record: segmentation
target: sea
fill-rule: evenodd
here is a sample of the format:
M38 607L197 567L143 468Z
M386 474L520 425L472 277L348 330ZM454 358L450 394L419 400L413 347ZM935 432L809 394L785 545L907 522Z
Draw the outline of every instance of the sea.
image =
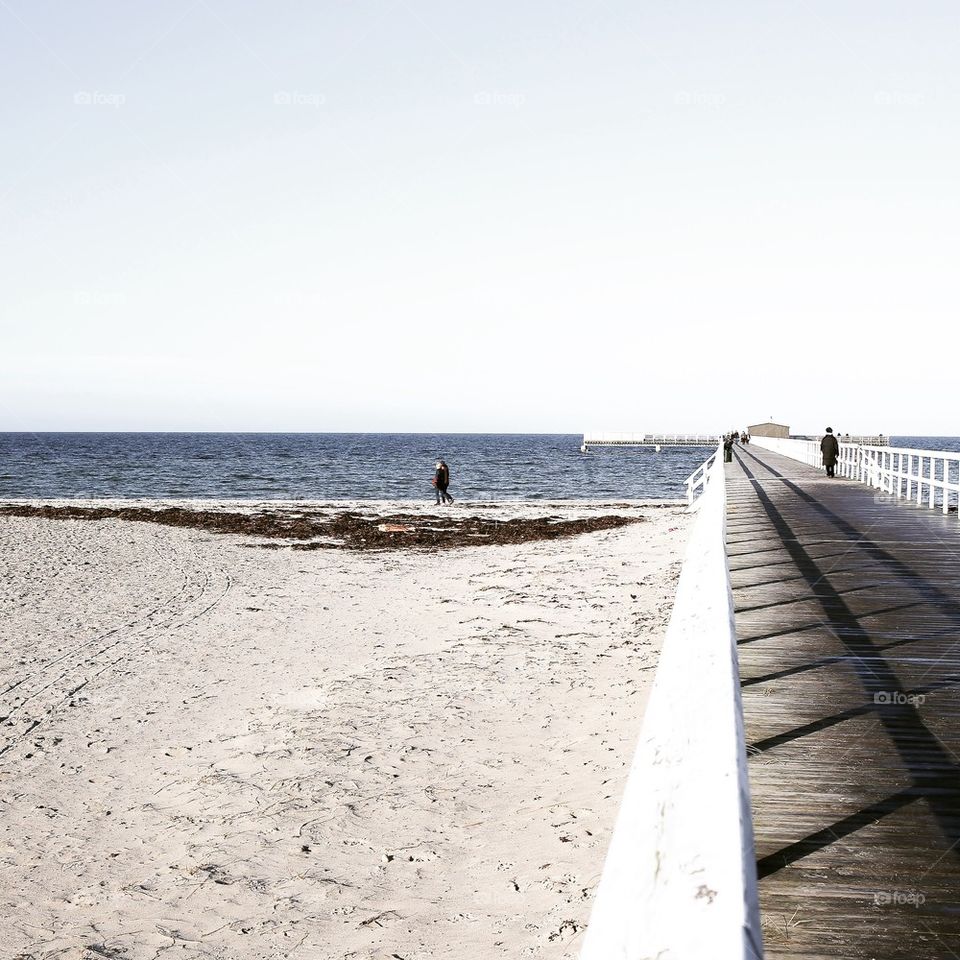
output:
M711 452L706 448L596 448L581 454L582 434L138 433L17 433L0 433L0 499L95 498L338 500L431 500L435 494L430 482L437 458L445 459L451 471L450 494L463 500L676 499L685 496L685 480ZM892 437L891 445L960 452L960 437Z

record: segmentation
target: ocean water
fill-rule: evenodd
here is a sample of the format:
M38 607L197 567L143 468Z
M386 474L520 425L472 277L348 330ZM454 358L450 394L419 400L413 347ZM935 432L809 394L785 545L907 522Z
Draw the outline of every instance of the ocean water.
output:
M661 453L640 449L598 450L580 454L581 435L374 434L0 433L0 498L121 497L260 499L433 499L431 482L436 458L443 457L451 469L451 495L465 499L614 499L679 498L685 495L684 479L711 453L708 449L664 449Z
M0 433L0 498L82 498L119 497L259 499L433 499L430 482L436 458L443 457L451 468L451 495L465 499L671 499L685 496L684 479L711 453L707 448L649 450L636 448L603 448L580 454L581 435L124 433ZM896 445L960 451L960 438L892 437Z
M909 437L890 437L890 445L894 447L908 447L916 449L960 453L960 437L914 436Z

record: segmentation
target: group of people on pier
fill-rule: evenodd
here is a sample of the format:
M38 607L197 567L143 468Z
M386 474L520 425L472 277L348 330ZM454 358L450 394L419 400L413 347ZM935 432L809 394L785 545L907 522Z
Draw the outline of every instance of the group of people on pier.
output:
M838 441L831 427L827 427L825 433L820 442L820 447L823 464L825 468L827 477L831 478L835 477L835 470L839 457L840 450ZM724 462L732 462L732 453L734 444L739 443L745 445L749 443L750 437L746 432L732 431L723 436Z
M750 437L747 432L734 430L724 435L723 440L724 458L724 462L732 462L732 450L735 443L746 445L750 443Z

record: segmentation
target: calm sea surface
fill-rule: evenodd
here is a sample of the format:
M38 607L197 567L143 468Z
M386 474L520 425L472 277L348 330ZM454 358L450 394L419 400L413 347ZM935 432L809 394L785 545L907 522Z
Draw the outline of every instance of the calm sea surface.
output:
M0 498L117 497L271 499L429 499L434 495L430 482L436 457L444 457L451 469L451 494L466 499L609 499L678 498L684 496L683 480L710 454L708 449L597 449L584 456L579 450L582 435L372 434L0 433ZM896 445L960 451L960 438L892 437Z

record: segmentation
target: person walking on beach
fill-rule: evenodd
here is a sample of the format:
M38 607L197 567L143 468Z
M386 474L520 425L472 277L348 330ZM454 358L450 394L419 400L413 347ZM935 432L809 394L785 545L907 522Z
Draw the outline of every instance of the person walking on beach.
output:
M436 467L433 482L436 489L436 502L438 505L442 503L453 503L453 497L448 494L447 490L449 485L450 475L449 469L445 462L441 459L436 462Z
M831 478L835 477L835 466L839 456L839 443L834 435L831 427L827 427L825 436L822 439L820 444L823 463L826 469L826 475Z

